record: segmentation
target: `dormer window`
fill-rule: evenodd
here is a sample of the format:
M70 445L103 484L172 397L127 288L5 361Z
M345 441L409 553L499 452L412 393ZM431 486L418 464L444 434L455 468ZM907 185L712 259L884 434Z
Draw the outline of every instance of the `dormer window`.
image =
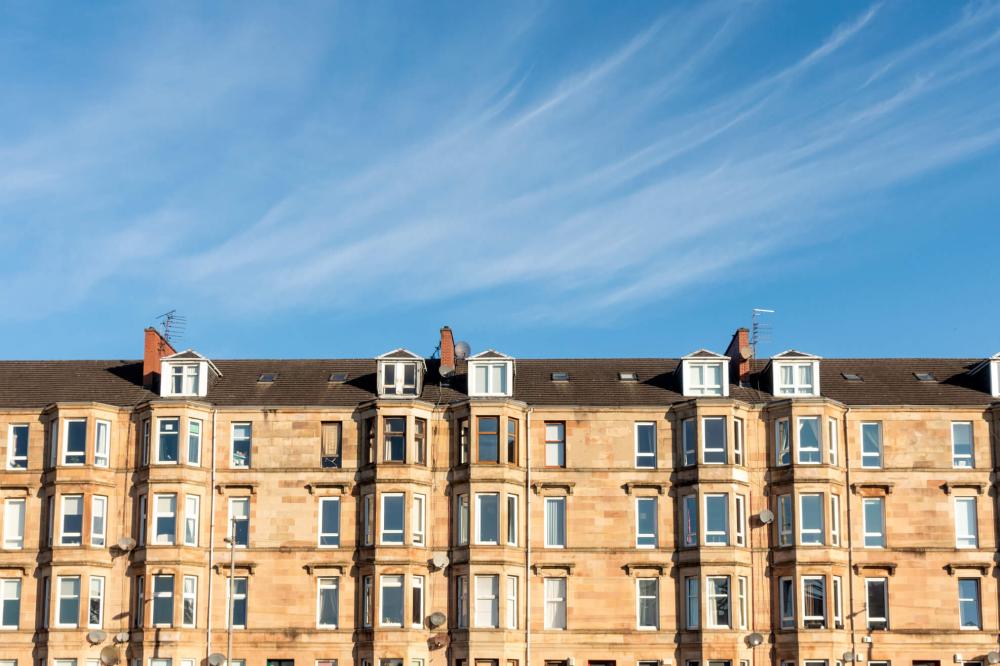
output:
M381 396L389 396L414 397L420 394L425 365L422 358L404 349L398 349L378 357L378 389Z
M819 377L819 357L813 356L792 350L789 350L772 358L772 371L773 393L777 396L820 396Z
M993 356L990 366L991 386L991 393L994 398L1000 398L1000 353Z
M682 393L686 396L728 396L729 380L729 358L707 350L703 349L682 358L681 364L682 382Z
M469 395L475 397L504 396L510 396L512 392L513 359L492 349L468 358Z
M176 395L196 395L198 391L199 379L199 364L175 364L171 366L171 394Z
M161 359L161 369L160 394L164 397L199 397L207 395L210 372L218 376L222 375L210 360L193 350L187 350Z

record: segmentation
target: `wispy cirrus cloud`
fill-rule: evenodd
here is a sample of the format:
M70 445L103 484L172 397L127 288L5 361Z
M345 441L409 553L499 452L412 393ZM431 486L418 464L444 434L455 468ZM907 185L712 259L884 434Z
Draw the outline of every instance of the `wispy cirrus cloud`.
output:
M136 62L102 97L21 136L0 136L0 212L9 221L25 210L45 233L4 226L1 239L32 246L32 257L0 269L8 285L2 300L10 310L44 296L29 317L80 306L113 281L130 281L166 301L182 292L204 307L247 316L266 302L270 311L356 306L373 309L477 297L497 289L523 289L522 318L542 318L555 302L567 318L584 319L649 303L830 235L824 227L885 189L995 148L1000 139L1000 101L984 83L1000 74L1000 13L994 4L976 4L941 26L890 40L893 7L876 4L773 57L758 58L747 40L761 30L759 5L719 3L671 11L586 49L546 44L551 17L540 11L514 12L489 26L478 40L445 31L409 42L398 33L405 18L388 15L324 16L330 31L312 29L310 23L249 14L234 25L183 20L136 52ZM80 216L65 258L50 231L68 227L55 205ZM102 258L95 263L79 262L82 249ZM413 50L402 63L392 45ZM745 59L736 72L721 67Z

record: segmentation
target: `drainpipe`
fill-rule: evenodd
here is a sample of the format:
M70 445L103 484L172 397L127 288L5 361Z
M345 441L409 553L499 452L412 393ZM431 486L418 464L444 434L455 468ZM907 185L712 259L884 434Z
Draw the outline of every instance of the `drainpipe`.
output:
M215 510L216 456L216 425L217 409L213 409L212 415L211 458L210 489L210 522L209 559L207 573L207 619L206 640L207 644L206 651L206 659L212 652L212 593L213 587L212 582L212 568L214 564L215 516Z
M531 459L530 455L531 447L531 416L533 408L529 407L526 417L526 431L525 444L526 466L525 499L525 542L526 546L525 559L525 666L530 666L531 616L530 553L531 555L530 530L530 499Z
M848 443L849 431L849 416L851 409L847 406L844 416L844 428L843 449L846 474L846 484L845 495L847 514L846 531L842 536L846 541L848 552L848 613L850 621L851 648L852 656L857 654L856 642L854 588L855 586L853 562L853 536L851 491L851 466L850 447Z

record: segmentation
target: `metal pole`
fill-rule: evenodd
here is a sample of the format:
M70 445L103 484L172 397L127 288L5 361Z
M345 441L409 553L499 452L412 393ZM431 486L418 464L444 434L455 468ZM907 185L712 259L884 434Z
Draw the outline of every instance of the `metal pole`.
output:
M233 634L233 618L234 590L233 586L235 565L235 516L230 520L230 534L228 538L230 546L230 561L229 584L227 609L227 639L226 666L231 666L232 662L231 658Z

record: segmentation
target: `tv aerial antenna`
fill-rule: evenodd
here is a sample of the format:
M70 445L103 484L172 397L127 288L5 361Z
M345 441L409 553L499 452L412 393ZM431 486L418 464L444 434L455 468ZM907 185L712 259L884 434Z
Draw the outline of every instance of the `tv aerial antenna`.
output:
M765 315L775 314L775 310L762 308L754 308L752 312L752 316L751 337L750 341L752 352L752 357L756 360L758 345L762 342L770 342L772 338L773 326L769 321L765 319Z
M170 346L177 348L177 343L183 338L187 325L187 320L185 316L179 314L175 308L158 316L157 321L159 319L162 336Z

